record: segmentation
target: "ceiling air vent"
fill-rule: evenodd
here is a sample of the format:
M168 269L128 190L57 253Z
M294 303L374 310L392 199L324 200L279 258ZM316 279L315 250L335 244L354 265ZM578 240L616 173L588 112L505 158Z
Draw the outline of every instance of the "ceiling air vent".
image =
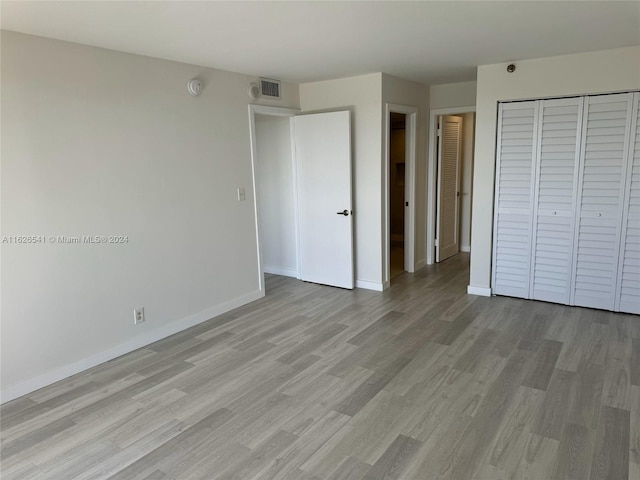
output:
M274 98L280 98L281 94L281 82L277 80L269 79L265 78L261 78L260 81L261 88L261 92L262 96Z

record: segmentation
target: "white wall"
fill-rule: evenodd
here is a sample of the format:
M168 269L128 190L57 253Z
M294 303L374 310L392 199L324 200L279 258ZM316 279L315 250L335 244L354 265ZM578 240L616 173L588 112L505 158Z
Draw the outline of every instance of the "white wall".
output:
M478 67L475 161L473 185L473 215L472 222L470 291L486 294L490 293L491 254L492 248L492 222L494 194L496 125L497 121L497 105L499 101L563 96L570 95L615 92L640 89L640 46L514 62L517 68L513 74L506 73L507 63L482 66Z
M382 234L381 230L382 208L381 186L382 182L382 73L304 84L300 84L300 105L304 112L347 110L352 111L352 138L353 156L354 232L355 274L357 287L382 288Z
M475 113L466 113L458 116L463 118L462 127L462 158L460 186L461 195L460 216L460 232L459 243L461 251L469 252L470 248L472 207L472 187L475 123Z
M384 252L386 248L386 228L383 205L384 136L387 125L383 117L386 102L418 108L416 163L416 263L424 263L425 253L425 208L426 144L429 110L429 87L400 79L385 74L378 73L367 75L300 85L300 101L303 112L348 109L353 113L352 138L353 146L355 249L356 286L368 288L382 288L385 278Z
M416 158L416 181L415 224L416 239L415 244L415 262L418 268L426 263L426 173L427 145L429 114L429 86L396 78L383 73L382 80L382 107L389 103L418 108L416 133L417 137ZM383 121L383 132L389 127ZM384 151L382 158L384 163ZM405 249L407 244L405 238Z
M293 182L290 122L289 118L257 114L255 118L257 152L256 167L256 189L262 260L264 272L292 276L297 275Z
M1 369L3 402L24 393L209 318L258 297L258 273L246 89L251 78L238 74L2 31L1 46L2 133L1 158L1 235L127 235L129 243L118 245L63 244L2 245L2 306ZM298 107L298 87L284 84L282 106ZM187 81L197 75L206 84L200 97L191 97L186 90ZM134 326L132 309L144 305L147 322ZM246 187L247 201L237 202L236 187Z
M429 95L430 101L430 109L436 109L469 106L474 106L476 103L476 93L477 85L474 80L469 82L464 82L449 84L434 85L430 87L430 91Z

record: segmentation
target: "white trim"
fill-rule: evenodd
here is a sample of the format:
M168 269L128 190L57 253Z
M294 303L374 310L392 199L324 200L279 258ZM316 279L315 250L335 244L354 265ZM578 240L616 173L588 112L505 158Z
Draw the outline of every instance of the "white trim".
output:
M300 109L279 107L267 106L263 105L249 104L249 111L255 114L277 116L290 117L300 113Z
M489 297L492 295L491 288L487 287L480 287L469 285L468 284L467 291L468 294L482 296Z
M257 143L256 135L255 116L256 114L286 117L292 117L301 111L297 109L285 108L250 104L248 107L251 159L253 195L254 201L254 213L256 237L258 268L258 280L259 290L264 292L264 268L262 262L262 253L261 240L258 215L258 197L256 185ZM295 175L295 161L294 140L292 135L291 139L292 145L292 161L294 165L293 175L294 193L294 228L296 235L296 260L298 269L298 249L297 240L298 234L297 197ZM296 275L298 279L300 275Z
M491 226L492 224L491 263L491 272L490 281L492 286L496 287L496 272L497 240L496 236L498 215L499 199L499 190L501 167L501 139L503 110L504 106L499 103L498 108L496 134L496 144L495 151L496 153L493 191L493 212Z
M4 403L22 396L105 362L143 347L174 334L185 330L234 309L264 297L264 291L257 290L209 308L203 311L172 322L157 329L140 335L128 341L94 355L31 379L6 388L1 393L0 403Z
M468 253L472 250L471 249L470 245L461 245L460 248L460 252L467 253Z
M300 246L299 223L299 212L298 189L297 166L295 131L295 115L289 116L290 128L291 156L292 168L292 180L294 225L295 247L295 257L296 263L295 278L301 279L300 262Z
M271 274L280 275L289 277L298 278L298 271L295 269L286 269L265 265L264 264L263 269L264 273Z
M412 273L416 271L415 260L415 247L416 243L415 226L416 174L417 124L418 109L415 107L396 104L385 103L385 146L383 179L384 219L383 242L383 275L384 283L390 283L390 260L389 249L391 244L390 223L390 192L389 179L390 157L390 131L391 123L390 116L392 112L406 115L405 131L406 131L405 170L406 179L405 184L405 199L409 204L405 211L405 251L404 270Z
M388 282L383 283L374 282L359 280L355 280L355 287L365 289L377 291L384 291L388 286ZM387 285L385 288L385 283Z
M434 109L430 109L429 128L429 146L426 185L427 185L427 218L426 227L427 255L426 260L428 265L434 264L435 258L435 229L436 213L435 209L436 203L436 170L437 154L436 150L437 146L436 137L436 118L441 115L447 115L469 113L476 113L476 105L468 106Z

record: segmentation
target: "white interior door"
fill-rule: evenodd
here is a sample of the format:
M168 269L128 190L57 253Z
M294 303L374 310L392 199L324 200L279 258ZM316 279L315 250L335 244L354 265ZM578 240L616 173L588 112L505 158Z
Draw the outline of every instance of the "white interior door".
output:
M534 191L530 298L566 304L570 303L576 203L578 187L578 172L580 153L580 133L582 117L583 98L568 98L564 99L541 100L539 104L537 146L536 150L537 160Z
M532 223L536 158L538 111L539 101L503 103L499 105L496 178L495 193L492 289L495 294L512 296L522 298L529 298L530 282Z
M630 136L632 105L632 94L618 94L586 97L583 115L582 143L583 161L580 168L577 223L574 243L578 252L574 257L574 268L572 305L613 310L615 306L615 294L620 245L624 194L627 169L626 157Z
M458 235L459 213L459 171L461 152L461 134L462 118L453 116L442 116L439 131L438 166L438 187L436 247L436 262L442 261L458 253L459 249Z
M621 250L619 258L616 305L616 310L629 313L640 314L640 92L634 93L631 129L624 200L625 202L622 229Z
M298 203L298 241L300 280L350 289L354 288L353 243L350 111L325 113L297 116L293 118L295 135L296 179Z

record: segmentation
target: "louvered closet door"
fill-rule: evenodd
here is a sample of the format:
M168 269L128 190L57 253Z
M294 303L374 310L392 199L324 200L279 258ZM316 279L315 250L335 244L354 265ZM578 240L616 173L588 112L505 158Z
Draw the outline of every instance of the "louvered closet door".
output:
M533 192L538 101L500 104L499 111L497 157L497 170L494 217L493 290L495 294L525 298L529 298L531 244L533 205Z
M631 313L640 314L640 106L640 93L635 93L632 115L630 147L625 194L625 209L623 218L620 261L618 269L618 292L616 310Z
M615 297L623 206L623 200L626 172L626 156L629 140L632 100L632 93L586 97L583 118L582 147L584 154L580 172L580 186L576 235L577 254L574 258L574 274L573 305L613 310L615 306Z
M437 217L437 229L436 262L440 262L458 253L459 249L458 229L459 217L459 196L459 171L461 151L461 138L462 118L453 116L443 116L441 122L441 128L442 134L440 139L438 161L438 194Z
M531 276L531 298L541 300L567 304L570 302L574 234L574 226L580 146L580 123L582 119L583 97L540 101L537 151L538 155L534 205L533 254Z

